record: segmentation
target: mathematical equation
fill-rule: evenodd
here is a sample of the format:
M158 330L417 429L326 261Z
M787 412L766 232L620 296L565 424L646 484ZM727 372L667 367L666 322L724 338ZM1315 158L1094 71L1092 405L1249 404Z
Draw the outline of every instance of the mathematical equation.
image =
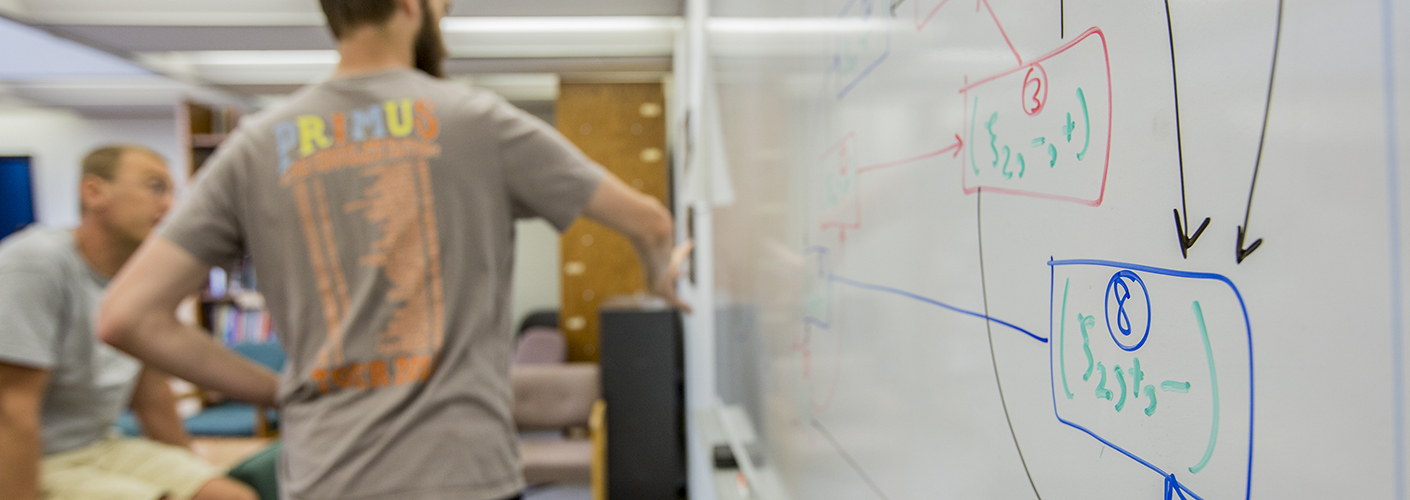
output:
M1104 197L1111 132L1111 106L1110 71L1104 34L1095 28L1045 56L1002 73L978 80L960 89L966 100L965 129L969 149L966 153L963 183L966 194L982 189L992 192L1045 198L1097 206Z
M1218 275L1177 271L1105 261L1052 261L1052 322L1051 361L1054 408L1059 420L1084 432L1165 477L1167 492L1184 498L1245 498L1252 459L1252 422L1253 402L1251 337L1244 303L1233 283Z

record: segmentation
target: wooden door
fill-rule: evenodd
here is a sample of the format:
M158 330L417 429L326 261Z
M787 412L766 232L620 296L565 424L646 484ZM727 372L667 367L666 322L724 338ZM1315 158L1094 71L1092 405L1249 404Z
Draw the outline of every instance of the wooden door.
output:
M556 111L557 129L589 156L632 187L657 198L669 207L669 170L665 152L666 132L664 92L661 83L633 84L611 83L564 84L561 88ZM560 327L567 337L569 361L596 361L598 357L598 307L602 300L613 295L644 293L648 290L635 251L626 239L605 227L580 218L561 236L561 297Z

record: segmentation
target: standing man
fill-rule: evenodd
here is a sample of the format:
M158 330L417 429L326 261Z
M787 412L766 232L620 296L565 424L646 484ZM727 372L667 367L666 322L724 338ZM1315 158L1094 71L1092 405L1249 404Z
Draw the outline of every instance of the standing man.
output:
M115 280L99 318L99 335L106 341L170 373L250 402L281 405L284 446L281 486L290 500L498 500L516 497L524 486L517 451L508 373L513 349L509 306L515 217L543 217L563 230L580 214L623 233L635 245L653 290L675 302L676 269L690 248L673 249L672 218L659 201L633 190L594 164L550 127L489 92L469 89L439 78L445 52L437 26L447 7L445 0L321 0L341 57L332 79L300 90L285 104L246 120L205 168L188 200ZM227 263L247 252L251 256L290 362L279 379L223 350L172 317L175 304L199 286L209 266Z
M190 443L165 377L95 339L91 326L104 286L140 245L171 205L171 182L166 163L155 152L136 146L112 146L95 150L83 160L80 193L81 221L76 230L29 228L0 241L0 389L0 500L79 499L153 500L254 500L253 491L221 475L187 450ZM112 434L114 423L124 406L130 406L149 439L119 439Z

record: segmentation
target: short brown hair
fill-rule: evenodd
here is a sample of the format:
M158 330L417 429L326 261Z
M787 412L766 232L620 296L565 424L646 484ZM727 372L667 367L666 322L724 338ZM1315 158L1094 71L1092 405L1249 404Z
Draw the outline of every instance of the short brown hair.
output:
M123 153L130 151L143 153L166 162L164 158L158 153L147 147L127 144L106 145L94 150L84 157L82 161L82 176L93 175L108 181L115 180L119 162Z
M127 144L118 144L99 147L86 155L82 161L81 177L94 176L110 182L116 179L118 169L123 153L131 151L146 154L165 163L165 158L153 150L143 146ZM80 210L86 210L80 195Z
M328 25L335 39L340 39L354 28L367 24L379 24L388 20L394 12L396 7L395 0L320 0L323 11L328 21Z

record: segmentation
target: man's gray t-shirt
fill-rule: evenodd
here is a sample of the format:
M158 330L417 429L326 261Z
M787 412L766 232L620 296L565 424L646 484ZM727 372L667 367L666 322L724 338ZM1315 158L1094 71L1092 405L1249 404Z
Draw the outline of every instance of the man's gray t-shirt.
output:
M141 366L138 361L100 342L92 333L92 319L108 280L91 268L79 252L71 230L36 227L17 232L0 242L0 362L47 370L50 375L40 414L44 452L46 456L88 446L108 434L122 410L129 404Z
M471 89L409 69L334 80L302 89L285 104L246 120L203 169L193 191L159 233L209 264L222 265L248 252L289 359L280 383L285 464L281 473L286 497L296 500L458 499L487 500L511 496L522 488L508 372L513 349L509 307L515 217L544 217L562 230L582 211L604 172L551 128L489 92Z

